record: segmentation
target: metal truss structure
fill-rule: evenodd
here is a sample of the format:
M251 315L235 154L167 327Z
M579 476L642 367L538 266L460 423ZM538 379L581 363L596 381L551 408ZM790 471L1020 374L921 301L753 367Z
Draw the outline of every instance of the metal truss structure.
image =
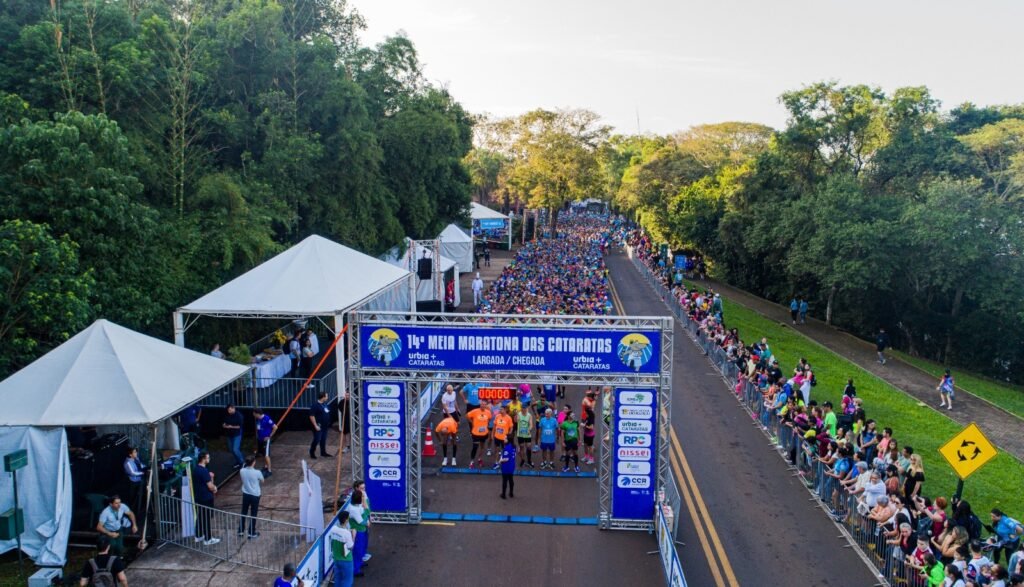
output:
M374 519L383 523L420 523L422 486L419 399L425 384L441 379L462 383L484 379L499 380L504 383L575 385L646 388L656 390L658 399L657 448L657 488L662 487L670 475L669 465L673 336L673 317L516 315L500 314L453 314L431 313L412 314L396 312L358 311L349 314L350 331L348 338L347 360L353 451L353 475L363 470L363 431L366 425L362 411L362 385L364 381L402 381L406 383L407 463L408 512L400 514L374 513ZM597 332L604 330L655 330L661 333L660 372L651 374L594 374L553 371L549 372L511 370L439 371L435 369L361 367L361 329L389 326L459 327L468 329L507 328L567 330ZM601 440L601 453L598 471L599 491L599 529L653 530L654 520L617 519L612 517L612 430L606 429L602 418L598 418L596 433Z

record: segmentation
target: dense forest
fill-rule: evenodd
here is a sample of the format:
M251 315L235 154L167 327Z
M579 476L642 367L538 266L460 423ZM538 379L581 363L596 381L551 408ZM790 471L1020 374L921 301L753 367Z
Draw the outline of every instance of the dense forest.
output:
M603 195L670 247L706 255L715 277L784 304L796 295L808 298L812 314L869 339L884 326L898 347L908 352L1018 382L1024 378L1024 106L978 107L967 103L945 111L925 87L900 88L888 95L879 88L823 82L785 93L780 99L789 116L781 131L757 124L734 122L698 126L671 136L610 136L591 113L539 111L479 125L477 147L466 160L476 188L485 197L531 205L558 205L591 193Z
M0 377L5 377L100 316L166 338L170 332L170 311L314 232L373 255L398 244L404 236L427 239L467 213L472 183L462 160L472 147L472 118L446 91L425 81L412 41L397 35L374 47L361 46L362 17L340 0L52 0L0 2L0 285L6 298L0 312Z

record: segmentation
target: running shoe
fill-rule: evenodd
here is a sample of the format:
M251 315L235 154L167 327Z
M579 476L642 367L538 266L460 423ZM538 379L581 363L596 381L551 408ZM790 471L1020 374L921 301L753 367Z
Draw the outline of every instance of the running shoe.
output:
M441 466L444 467L448 465L448 459L446 456L442 461Z
M569 468L570 467L566 466L562 468L562 472L565 473L569 472Z
M580 468L579 466L575 466L574 468L574 472L578 473L580 472Z
M486 456L492 456L492 451L491 449L487 449L486 454Z
M451 463L451 466L454 467L458 466L457 465L456 460L453 456Z
M482 459L478 459L477 464L478 467L482 467L483 466L483 462Z
M248 538L251 539L257 539L260 535L260 533L259 532L256 532L248 534Z
M203 542L204 546L212 546L220 543L222 539L218 538L210 538L210 539Z
M471 460L469 464L469 468L472 469L475 467L475 463Z

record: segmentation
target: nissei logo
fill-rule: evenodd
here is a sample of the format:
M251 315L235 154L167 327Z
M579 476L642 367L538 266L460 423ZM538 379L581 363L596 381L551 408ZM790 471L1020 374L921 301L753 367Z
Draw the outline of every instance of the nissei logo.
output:
M626 447L651 447L652 439L650 434L620 434L617 437L618 445Z
M369 397L382 398L397 398L399 395L399 388L393 384L367 384L367 394Z
M620 461L650 461L652 452L650 448L619 447L616 452L617 459Z
M650 487L651 480L649 476L617 475L616 485L620 488L629 488L644 489Z
M617 427L619 432L636 433L648 433L652 431L652 422L649 420L621 419L617 421Z
M368 414L369 424L372 426L398 426L400 423L400 419L399 414L388 412L372 412Z
M370 426L368 429L368 437L372 439L400 439L400 428L393 426Z
M367 450L372 453L376 452L383 453L399 453L401 449L401 444L399 441L391 440L369 440L367 443Z
M629 391L627 392L621 392L619 398L620 405L652 405L654 400L654 393L647 391Z
M401 403L398 399L376 398L369 398L367 403L370 411L400 412L401 407Z
M401 468L385 467L371 467L369 470L369 478L378 481L396 481L401 479Z
M653 409L649 406L620 405L618 408L618 417L622 419L651 419L653 415Z

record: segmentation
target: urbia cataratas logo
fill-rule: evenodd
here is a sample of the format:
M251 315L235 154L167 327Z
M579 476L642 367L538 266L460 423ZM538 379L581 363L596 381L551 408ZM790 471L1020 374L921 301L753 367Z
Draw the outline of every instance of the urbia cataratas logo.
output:
M619 341L618 348L618 357L625 365L638 371L649 362L652 356L652 352L650 340L642 334L638 333L632 333L625 336Z
M373 357L387 366L401 354L402 349L399 337L393 330L385 328L381 328L374 331L369 338L368 350Z

